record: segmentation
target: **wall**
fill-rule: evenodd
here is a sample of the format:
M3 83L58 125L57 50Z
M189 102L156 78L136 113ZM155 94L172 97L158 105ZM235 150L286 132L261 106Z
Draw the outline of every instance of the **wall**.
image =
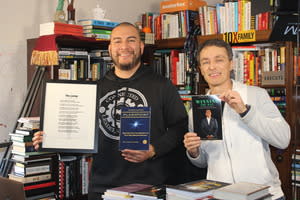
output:
M38 37L39 31L39 24L52 21L52 17L56 8L57 0L11 0L7 1L1 0L0 22L1 26L0 38L0 89L1 93L0 104L0 142L8 138L8 132L12 130L24 100L26 93L26 87L27 83L26 76L27 59L26 44L27 39ZM100 0L100 6L106 10L106 18L115 21L123 21L136 22L142 13L147 11L158 12L160 0ZM91 10L95 7L97 0L75 0L76 19L88 18L92 17ZM212 5L221 0L209 0L208 3ZM67 1L64 2L66 7Z

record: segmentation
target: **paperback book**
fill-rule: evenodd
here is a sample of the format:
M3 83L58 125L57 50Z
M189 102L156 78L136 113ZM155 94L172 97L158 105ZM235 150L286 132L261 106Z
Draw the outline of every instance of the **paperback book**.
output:
M221 140L222 138L222 104L220 99L215 95L197 95L192 97L193 122L194 132L198 134L201 138L203 140Z
M149 150L150 137L151 115L151 108L149 107L124 107L121 109L120 126L120 134L119 149L122 150L126 149L139 150Z

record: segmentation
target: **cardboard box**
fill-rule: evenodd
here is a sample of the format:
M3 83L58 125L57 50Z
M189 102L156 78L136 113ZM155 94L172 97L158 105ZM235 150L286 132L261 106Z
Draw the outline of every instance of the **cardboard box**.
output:
M207 5L207 4L205 1L201 0L169 0L167 1L162 1L160 4L160 13L168 13L180 11L185 10L191 10L198 11L198 9L199 7Z

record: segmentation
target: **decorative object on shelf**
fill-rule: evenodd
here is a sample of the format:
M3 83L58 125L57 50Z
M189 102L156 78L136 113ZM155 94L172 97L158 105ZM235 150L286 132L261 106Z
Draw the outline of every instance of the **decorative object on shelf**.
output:
M100 0L98 0L97 3L96 7L95 8L94 7L92 11L93 13L93 19L100 20L105 20L110 21L106 19L105 18L106 9L105 11L104 9L100 7Z
M200 32L200 27L197 25L196 25L192 27L186 38L184 45L184 51L185 51L187 55L190 68L190 71L187 72L187 81L188 79L186 86L185 86L187 90L191 90L192 95L193 94L197 94L198 93L198 89L199 75L197 68L198 64L197 63L197 50L198 46L197 39L197 35L199 35L201 31Z
M65 17L65 13L63 9L64 5L64 0L58 0L58 2L56 10L54 16L54 21L56 22L60 22L65 23L66 21Z
M74 0L68 0L67 13L68 11L68 19L67 23L70 24L75 24L75 11L74 4Z

